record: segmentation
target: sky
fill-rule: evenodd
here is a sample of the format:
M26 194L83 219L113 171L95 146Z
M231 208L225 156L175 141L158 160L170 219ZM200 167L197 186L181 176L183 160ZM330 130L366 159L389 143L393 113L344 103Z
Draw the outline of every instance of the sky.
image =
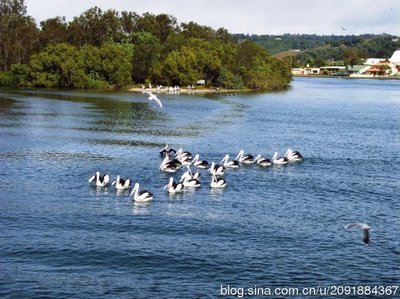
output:
M385 33L400 36L400 0L394 0L195 0L59 0L25 0L28 12L38 23L49 18L60 16L65 16L67 21L71 21L73 17L78 16L88 9L97 6L103 10L112 9L119 11L133 11L140 15L146 12L157 14L163 13L174 16L177 20L178 24L192 21L196 23L217 29L222 27L233 33L255 34L259 35L266 34L279 35L287 33L294 34L343 35L356 35L368 33L378 34Z

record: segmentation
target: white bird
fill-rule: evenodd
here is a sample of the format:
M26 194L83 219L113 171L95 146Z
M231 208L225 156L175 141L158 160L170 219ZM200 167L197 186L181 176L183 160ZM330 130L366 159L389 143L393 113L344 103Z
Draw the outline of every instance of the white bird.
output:
M241 163L246 164L250 164L254 163L254 157L252 155L248 154L244 155L244 151L242 150L240 150L240 151L236 158L234 159L238 160Z
M89 183L95 180L95 186L99 187L103 187L107 185L108 184L110 179L108 174L103 174L105 175L101 176L99 171L97 171L88 181Z
M191 172L189 168L181 177L181 178L180 182L182 183L184 187L191 187L189 188L196 187L200 187L201 185L200 181L195 178L193 178L193 174ZM195 173L198 174L198 172Z
M159 168L162 171L172 173L176 172L182 165L182 163L176 159L171 160L168 155L166 155Z
M274 155L273 154L272 160L273 164L282 165L288 164L288 158L284 157L279 157L278 159L278 154L276 151Z
M115 185L115 188L118 190L124 190L128 189L131 185L130 183L131 183L129 178L125 179L123 179L119 176L121 175L117 175L117 176L116 180L112 182L112 185Z
M240 167L240 163L236 160L233 160L229 161L229 154L226 154L223 159L222 159L220 163L222 164L223 162L223 166L227 168L238 168Z
M300 153L299 151L293 151L293 150L289 148L286 153L285 156L288 160L290 162L299 162L303 161L303 157Z
M255 159L256 164L263 167L267 167L272 165L272 163L270 159L264 157L259 154L258 154Z
M149 95L148 99L151 101L153 100L158 103L158 105L162 108L163 108L162 104L160 100L157 96L158 95L156 95L151 92L144 92Z
M176 193L181 192L183 188L183 184L181 183L175 183L173 179L173 177L170 177L169 183L164 187L169 193Z
M226 182L223 178L217 178L213 173L210 185L213 188L223 188L225 187L227 183Z
M368 225L364 223L350 223L345 226L345 229L350 229L354 227L361 229L363 232L363 242L367 245L369 246L370 245L369 232L371 229L372 228Z
M217 176L222 175L224 174L225 168L224 166L217 164L216 165L213 161L208 171L212 174Z
M199 160L199 154L196 154L191 163L196 167L199 168L205 169L209 168L209 163L205 160Z
M147 202L153 199L153 194L147 190L139 191L139 183L136 183L134 186L133 190L131 192L130 196L134 196L133 198L135 202L142 203Z

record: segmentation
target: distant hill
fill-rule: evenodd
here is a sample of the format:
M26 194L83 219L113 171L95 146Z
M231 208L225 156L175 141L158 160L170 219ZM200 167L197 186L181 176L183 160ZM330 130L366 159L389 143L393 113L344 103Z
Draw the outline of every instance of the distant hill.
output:
M299 66L307 64L315 66L320 66L320 64L338 64L342 63L355 64L360 63L362 59L370 57L385 58L390 58L394 51L400 48L400 37L384 34L377 35L373 34L338 36L340 35L331 35L327 36L300 34L268 35L253 35L235 34L234 37L239 41L250 40L255 42L267 49L269 53L280 59L289 56L293 57L294 66Z

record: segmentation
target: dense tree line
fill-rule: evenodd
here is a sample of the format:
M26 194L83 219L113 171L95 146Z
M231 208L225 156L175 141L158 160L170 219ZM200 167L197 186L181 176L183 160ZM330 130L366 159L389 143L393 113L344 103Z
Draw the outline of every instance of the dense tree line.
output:
M360 64L362 60L370 57L383 58L390 58L394 51L400 48L400 40L398 37L386 34L381 34L377 35L371 34L357 35L330 35L324 36L300 34L268 35L249 35L237 34L233 36L239 40L250 40L255 42L267 49L270 54L277 54L281 52L293 50L300 50L300 52L293 52L291 61L293 66L304 66L308 64L311 66L319 66L333 64L340 64L351 65Z
M286 61L280 61L270 55L264 48L252 41L239 42L223 28L217 30L191 22L179 24L173 16L163 14L155 15L148 13L140 15L133 12L109 10L103 11L97 7L89 9L69 22L63 17L54 17L41 22L39 28L28 14L23 0L0 0L0 85L5 86L92 88L118 87L149 82L166 85L178 85L183 86L195 83L203 78L208 86L219 86L227 88L244 88L280 89L288 86L291 80L290 66Z

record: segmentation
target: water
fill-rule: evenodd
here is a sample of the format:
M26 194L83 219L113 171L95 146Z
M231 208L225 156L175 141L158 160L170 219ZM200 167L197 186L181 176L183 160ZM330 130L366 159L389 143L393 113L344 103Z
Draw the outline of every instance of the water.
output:
M311 287L334 285L399 286L400 268L399 218L400 156L400 87L398 81L319 79L295 79L290 90L278 93L263 93L228 95L159 95L166 109L161 109L141 94L122 92L50 91L0 91L0 296L4 298L212 298L220 296L222 287L250 288L255 287ZM234 157L242 149L254 155L260 153L269 157L276 151L282 154L290 147L301 152L306 159L303 163L261 169L255 165L227 171L225 178L229 185L223 190L210 190L208 173L202 170L201 189L185 191L182 195L169 196L163 188L170 176L157 170L161 161L158 152L166 144L200 154L202 159L218 162L227 153ZM113 180L117 174L129 177L154 194L154 201L146 205L133 205L128 192L116 193L114 188L96 189L87 184L88 178L97 170L109 173ZM370 223L372 247L363 246L361 231L345 231L343 225L356 221Z

